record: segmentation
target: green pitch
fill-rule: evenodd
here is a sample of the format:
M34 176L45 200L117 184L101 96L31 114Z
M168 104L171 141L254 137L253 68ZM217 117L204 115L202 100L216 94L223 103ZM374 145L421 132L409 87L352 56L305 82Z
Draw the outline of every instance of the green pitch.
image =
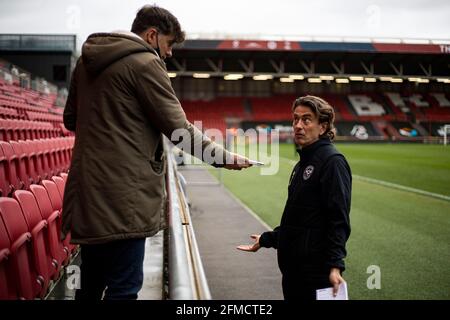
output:
M375 182L367 182L358 176L367 177L450 197L450 148L437 145L402 144L337 144L338 149L348 158L354 176L352 199L351 219L352 231L348 245L347 269L344 275L349 285L349 294L351 299L450 299L450 201L382 185ZM223 171L223 181L226 187L264 220L268 224L273 227L278 226L287 195L287 183L294 163L298 159L291 144L280 145L280 166L278 174L269 176L260 175L260 168L252 168L239 172ZM381 289L368 289L367 282L373 283L370 278L373 272L367 273L369 266L376 266L380 268ZM241 231L250 234L255 230L246 230L244 225Z

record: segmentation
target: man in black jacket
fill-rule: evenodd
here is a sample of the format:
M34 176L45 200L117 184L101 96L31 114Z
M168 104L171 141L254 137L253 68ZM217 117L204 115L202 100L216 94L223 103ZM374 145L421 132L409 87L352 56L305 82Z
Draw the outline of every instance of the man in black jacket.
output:
M238 246L239 250L255 252L261 247L278 249L278 264L282 274L283 293L286 300L313 300L317 289L333 286L335 295L339 286L344 280L341 275L345 268L344 259L346 255L346 242L350 234L350 224L349 217L351 198L351 172L345 157L335 149L331 142L334 137L334 110L325 100L314 96L306 96L296 99L293 105L293 125L296 144L300 146L300 160L295 166L290 178L288 190L288 197L280 224L275 230L252 236L256 243Z

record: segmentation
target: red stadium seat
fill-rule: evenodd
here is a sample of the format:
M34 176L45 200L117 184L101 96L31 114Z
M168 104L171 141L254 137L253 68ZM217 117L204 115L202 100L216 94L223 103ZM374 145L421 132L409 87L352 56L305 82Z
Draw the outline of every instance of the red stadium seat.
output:
M47 174L48 166L45 161L44 158L44 154L41 149L40 140L33 140L28 142L32 151L35 153L37 161L37 165L38 173L42 181L43 180L48 178Z
M65 184L66 183L67 183L68 174L66 173L62 173L60 175L63 179Z
M20 179L18 177L18 159L15 154L10 144L4 141L0 141L0 147L3 151L3 154L6 159L6 180L9 185L8 191L5 195L10 193L14 190L20 189L22 186Z
M48 224L47 235L51 254L54 259L58 262L58 266L65 264L68 260L69 249L64 246L60 239L61 215L60 210L54 210L51 203L50 199L46 190L43 186L39 185L31 185L30 189L36 199L42 218L46 220Z
M9 141L9 131L8 133L9 128L7 125L7 121L3 119L0 119L0 141Z
M61 198L61 201L63 201L64 197L65 183L64 179L62 177L54 176L52 178L53 181L56 185ZM71 237L70 233L69 233L64 240L64 244L70 251L72 253L77 249L77 245L70 244ZM62 215L64 214L63 207L62 209Z
M49 145L50 151L53 157L54 171L53 169L55 175L56 174L64 170L63 157L62 152L57 139L51 139L47 141L49 141Z
M31 235L28 229L26 222L19 205L15 199L2 197L0 200L0 215L4 222L9 239L11 243L11 254L13 277L18 293L20 299L32 299L44 296L44 280L42 276L37 273L34 267L31 246Z
M27 170L27 156L25 152L23 151L22 144L16 141L10 141L10 144L17 159L17 163L18 175L21 185L22 190L23 189L28 189L28 188L30 184L30 179Z
M70 165L70 155L69 148L67 145L67 143L64 138L58 138L56 141L56 143L60 152L61 166L61 171L67 171Z
M57 210L61 212L62 210L62 198L58 189L57 185L53 181L49 180L43 180L42 183L47 192L51 202L53 210Z
M28 191L19 190L19 191L14 192L14 197L18 202L21 207L23 213L28 226L28 230L32 236L34 259L38 273L42 275L47 285L48 285L50 279L56 279L58 276L59 267L57 261L52 256L50 252L47 234L47 230L48 224L46 220L42 218L41 214L34 195Z
M50 140L46 139L48 140L40 140L42 151L44 155L47 168L47 172L49 177L57 174L59 172L58 171L55 167L53 154L50 145Z
M35 157L34 152L30 152L28 143L22 140L18 141L20 147L22 148L22 152L24 153L25 157L24 156L26 166L26 170L29 180L30 184L33 183L38 183L39 181L39 177L35 164Z
M63 203L64 186L61 182L62 178L58 177L55 177L60 185L61 191L59 189L57 185L54 181L46 180L42 180L42 184L47 191L52 204L53 210L57 210L64 214L62 205ZM70 244L71 237L70 234L64 239L64 246L68 249L71 254L76 250L77 246Z
M23 144L26 150L27 150L28 156L31 162L30 164L33 166L33 171L35 172L36 176L34 180L34 184L39 182L43 179L44 171L43 173L42 163L40 160L39 150L38 152L35 148L35 147L34 143L30 140L25 140L27 141L23 141Z
M3 135L3 141L18 140L18 129L15 121L13 120L0 120L0 128L2 128L2 133L3 131L2 137Z
M7 180L8 174L7 169L8 171L8 166L7 159L4 154L2 149L0 146L0 196L6 196L11 192L10 187L9 180Z
M56 184L58 192L59 192L62 201L64 197L65 182L63 178L58 176L53 176L52 179L55 184Z
M10 249L11 245L6 229L2 219L0 217L0 300L6 300L17 299L17 292L14 286L13 280L13 276L11 267L11 253Z

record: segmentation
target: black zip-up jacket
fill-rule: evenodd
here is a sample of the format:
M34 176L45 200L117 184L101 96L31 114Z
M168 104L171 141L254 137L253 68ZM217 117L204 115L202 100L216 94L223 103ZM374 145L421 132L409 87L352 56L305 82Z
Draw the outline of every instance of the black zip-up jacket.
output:
M272 247L278 249L278 263L282 274L306 264L322 265L326 268L338 267L342 272L345 268L344 259L346 255L346 243L350 234L350 226L349 215L351 203L351 186L352 180L350 167L343 155L336 150L328 138L323 138L300 150L300 160L294 168L289 183L287 200L280 225L272 231L263 233L260 238L259 242L262 247Z

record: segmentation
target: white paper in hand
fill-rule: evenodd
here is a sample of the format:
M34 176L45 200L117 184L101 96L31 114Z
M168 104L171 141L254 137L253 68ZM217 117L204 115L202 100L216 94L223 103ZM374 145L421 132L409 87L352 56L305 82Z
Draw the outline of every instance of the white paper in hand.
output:
M348 295L347 286L346 282L344 282L340 284L336 297L333 296L333 289L332 287L321 289L316 290L316 300L348 300Z
M254 160L250 160L248 161L250 165L251 164L257 166L263 166L264 164L265 163Z

